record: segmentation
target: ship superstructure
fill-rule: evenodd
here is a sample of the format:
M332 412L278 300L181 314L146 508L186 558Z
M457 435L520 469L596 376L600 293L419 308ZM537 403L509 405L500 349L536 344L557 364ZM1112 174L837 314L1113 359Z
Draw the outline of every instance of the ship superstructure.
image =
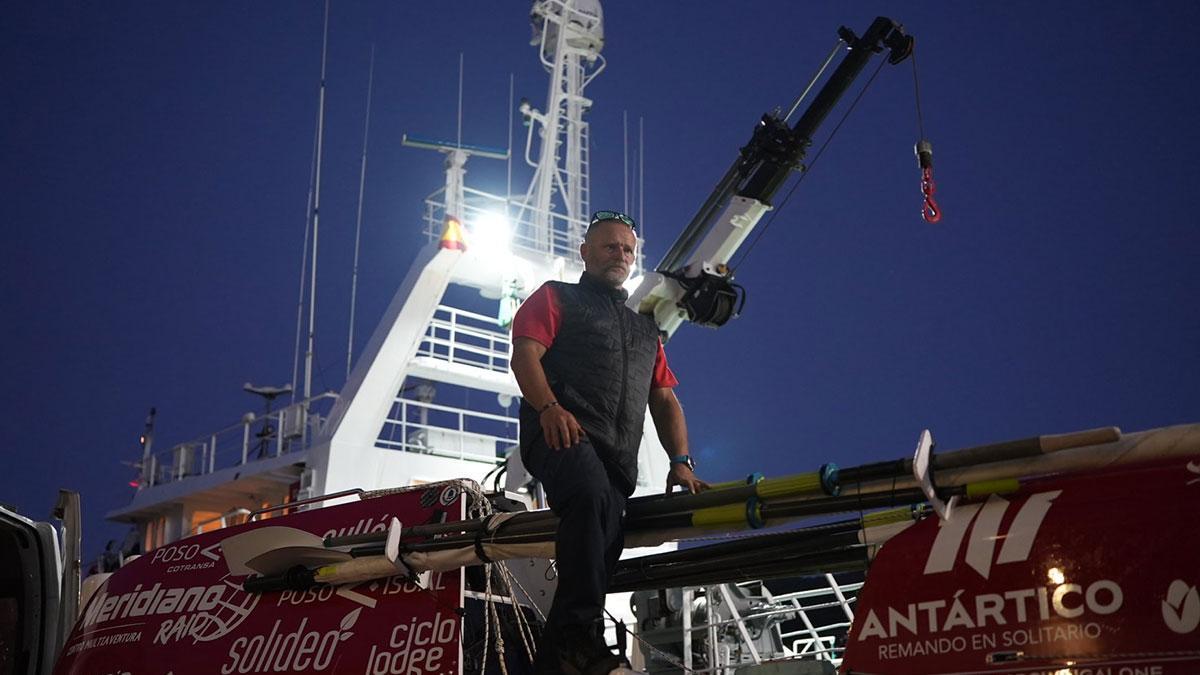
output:
M244 521L253 512L292 501L351 490L407 486L453 478L493 478L516 453L519 391L507 365L511 344L507 326L518 303L547 279L576 280L582 269L577 250L586 229L589 200L587 87L604 68L602 10L596 0L547 0L533 4L532 17L538 57L548 73L548 93L544 110L521 104L529 131L521 156L534 172L526 193L510 196L466 185L468 160L506 158L505 151L451 141L434 141L406 135L405 144L444 154L445 184L425 199L423 220L428 242L415 259L340 392L322 394L253 416L209 435L155 453L147 441L138 490L131 503L108 517L137 525L144 551L189 535ZM649 417L640 455L639 493L664 482L667 463ZM464 288L475 290L495 309L486 314L462 301ZM506 481L511 488L521 486L519 458Z

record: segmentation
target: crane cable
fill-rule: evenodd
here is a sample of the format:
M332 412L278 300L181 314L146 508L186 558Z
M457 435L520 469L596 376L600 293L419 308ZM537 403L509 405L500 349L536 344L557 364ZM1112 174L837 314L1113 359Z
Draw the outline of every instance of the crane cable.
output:
M924 133L915 45L910 57L913 70L915 103L918 127L918 141L914 148L921 171L921 191L923 195L922 218L931 224L939 222L942 216L942 211L934 197L936 187L933 177L932 144L926 137Z
M736 272L746 260L748 256L765 232L778 216L799 186L816 165L823 153L876 78L886 61L882 58L872 75L856 96L806 168L802 172L799 178L794 182L781 202L772 212L769 218L758 231L754 239L742 254L736 265L730 265L731 272Z

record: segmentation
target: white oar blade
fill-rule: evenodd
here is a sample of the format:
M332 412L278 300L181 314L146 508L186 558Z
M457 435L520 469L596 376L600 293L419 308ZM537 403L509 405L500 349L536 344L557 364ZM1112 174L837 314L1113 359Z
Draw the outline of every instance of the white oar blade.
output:
M323 540L319 536L296 528L276 526L258 528L226 538L221 543L222 552L231 575L243 575L262 572L248 566L249 561L269 551L286 547L310 547L323 549Z

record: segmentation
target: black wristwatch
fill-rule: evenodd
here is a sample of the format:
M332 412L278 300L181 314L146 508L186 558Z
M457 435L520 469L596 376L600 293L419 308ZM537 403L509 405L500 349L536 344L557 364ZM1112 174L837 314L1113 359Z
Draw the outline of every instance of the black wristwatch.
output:
M684 464L690 469L694 471L696 465L690 455L685 454L683 455L673 456L669 459L670 464Z

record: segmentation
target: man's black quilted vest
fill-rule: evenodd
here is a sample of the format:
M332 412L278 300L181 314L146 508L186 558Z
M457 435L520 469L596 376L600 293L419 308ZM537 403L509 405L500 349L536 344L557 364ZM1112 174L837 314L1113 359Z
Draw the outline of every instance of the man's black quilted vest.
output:
M658 345L658 332L653 320L626 307L627 296L624 290L611 287L585 273L578 284L551 282L558 300L560 324L553 343L540 362L558 402L576 417L617 485L628 495L636 486L637 460ZM521 444L523 448L543 439L538 412L523 400L521 408Z

